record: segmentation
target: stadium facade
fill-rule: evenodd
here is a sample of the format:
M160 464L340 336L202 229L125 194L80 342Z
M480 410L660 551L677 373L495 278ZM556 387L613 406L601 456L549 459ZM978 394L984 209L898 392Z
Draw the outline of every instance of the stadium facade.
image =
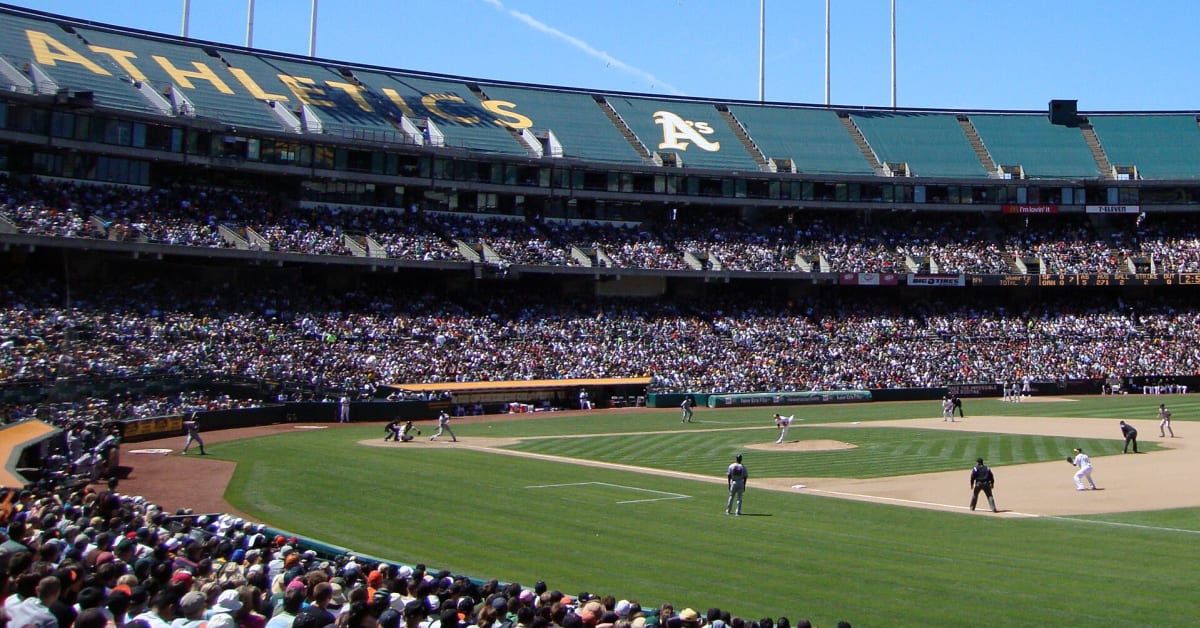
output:
M2 168L11 172L143 186L181 175L218 184L264 177L294 185L303 202L472 212L562 220L639 222L651 217L680 217L707 207L744 216L780 216L800 221L804 210L959 212L978 214L1090 214L1094 222L1116 214L1192 211L1200 200L1200 131L1196 112L1090 113L1053 125L1045 112L846 108L664 97L470 79L312 59L160 35L2 6L0 45L0 132ZM1031 260L1015 260L1005 277L975 278L976 284L1106 283L1094 276L1079 279ZM1116 269L1126 283L1191 282L1145 260L1130 258ZM937 260L907 258L897 270L899 283L968 281L920 278L940 274ZM833 268L825 260L797 258L794 273L816 278ZM687 258L692 271L730 275L698 254ZM578 265L546 270L558 273L588 272L588 255L575 254ZM504 263L495 253L477 247L464 260ZM378 258L367 241L357 253Z

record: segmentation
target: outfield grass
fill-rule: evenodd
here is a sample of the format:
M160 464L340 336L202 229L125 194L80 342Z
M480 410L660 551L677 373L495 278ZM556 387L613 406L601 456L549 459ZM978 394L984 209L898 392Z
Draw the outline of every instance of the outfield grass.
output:
M972 516L761 490L748 491L744 517L724 516L724 485L441 447L362 447L356 441L383 437L379 427L354 427L294 433L224 444L213 453L240 463L226 497L234 506L286 530L404 563L422 562L459 573L530 584L538 579L571 594L584 590L701 610L715 605L746 617L806 617L824 627L849 618L855 626L1041 624L1192 625L1200 610L1189 579L1200 553L1200 509L1062 518L1016 519ZM788 438L829 438L857 443L858 449L785 455L754 451L754 475L859 477L967 469L978 451L996 466L1059 458L1081 441L1094 457L1119 452L1122 443L1115 427L1113 440L1080 440L871 427L870 420L939 416L938 404L926 402L788 408L806 422L861 422L855 426L793 429ZM459 438L527 436L548 437L516 445L523 450L722 476L731 455L749 442L770 442L770 409L698 409L695 425L679 425L677 413L641 412L455 425ZM1159 398L1088 398L1075 403L1019 404L966 400L966 414L1152 419ZM1176 432L1186 438L1200 409L1200 398L1164 397L1176 414ZM1163 490L1192 478L1163 478Z

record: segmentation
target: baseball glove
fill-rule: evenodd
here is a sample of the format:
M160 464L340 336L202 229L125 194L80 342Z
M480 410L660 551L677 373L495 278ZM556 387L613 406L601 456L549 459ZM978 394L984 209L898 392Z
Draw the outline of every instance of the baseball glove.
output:
M1068 455L1065 459L1068 462L1072 464L1074 463L1074 459L1073 457Z

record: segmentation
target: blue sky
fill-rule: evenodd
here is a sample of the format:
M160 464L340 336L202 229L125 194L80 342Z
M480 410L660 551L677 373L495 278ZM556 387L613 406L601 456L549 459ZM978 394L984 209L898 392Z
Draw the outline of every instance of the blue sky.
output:
M749 100L758 99L759 0L325 0L319 4L318 57L464 76L599 89ZM897 104L902 107L928 107L1044 110L1051 98L1078 99L1080 111L1200 109L1193 67L1200 56L1194 44L1200 8L1196 0L1070 1L897 0ZM832 0L831 102L844 105L887 106L891 103L890 0ZM824 0L767 0L766 99L774 102L824 103ZM20 6L151 31L179 34L183 0L7 0ZM303 54L307 53L310 0L256 0L254 47ZM247 0L192 0L190 36L233 44L244 44Z

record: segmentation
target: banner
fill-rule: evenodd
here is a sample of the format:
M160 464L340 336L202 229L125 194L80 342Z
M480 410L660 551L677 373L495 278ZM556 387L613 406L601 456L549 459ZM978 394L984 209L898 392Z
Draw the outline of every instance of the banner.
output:
M909 274L907 277L907 285L912 286L939 287L961 287L966 286L965 275L961 274L953 275L925 275Z
M1086 205L1086 213L1093 214L1137 214L1141 211L1139 205Z
M1012 204L1012 205L1002 205L1002 213L1007 214L1049 214L1058 213L1058 205L1020 205Z
M710 395L707 401L707 407L758 406L783 405L801 405L858 402L867 402L872 400L872 392L864 390L836 390L828 391L765 393L719 394Z
M898 284L898 278L896 273L867 273L847 272L839 275L839 283L842 285L885 286L893 286Z

